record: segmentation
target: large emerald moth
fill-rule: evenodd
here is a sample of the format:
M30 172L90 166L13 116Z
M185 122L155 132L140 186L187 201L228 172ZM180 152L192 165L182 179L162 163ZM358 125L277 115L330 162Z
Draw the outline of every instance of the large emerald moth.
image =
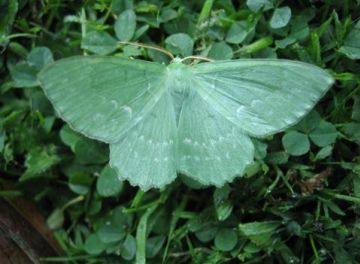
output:
M38 79L44 91L58 113L72 128L88 137L110 144L110 164L117 172L120 178L126 179L133 185L139 186L144 190L154 187L159 188L173 181L180 172L203 184L220 186L236 177L244 174L245 167L254 160L254 148L250 137L264 137L278 132L294 124L310 111L333 83L333 79L328 73L316 66L296 61L268 59L246 59L186 64L181 59L176 59L168 65L145 61L103 56L79 56L59 60L40 72Z

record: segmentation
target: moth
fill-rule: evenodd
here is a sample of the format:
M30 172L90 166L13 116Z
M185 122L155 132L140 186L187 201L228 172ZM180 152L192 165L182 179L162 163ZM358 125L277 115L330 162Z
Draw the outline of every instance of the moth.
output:
M76 56L57 61L40 72L38 79L47 97L51 101L59 116L69 124L71 128L86 136L110 144L110 166L116 170L119 177L144 190L151 188L160 188L174 181L179 172L205 185L221 186L244 174L245 168L254 160L254 147L251 138L262 138L283 130L297 122L308 113L333 84L333 78L327 72L316 66L296 61L273 59L244 59L187 64L182 59L176 58L168 65L153 62L107 56Z

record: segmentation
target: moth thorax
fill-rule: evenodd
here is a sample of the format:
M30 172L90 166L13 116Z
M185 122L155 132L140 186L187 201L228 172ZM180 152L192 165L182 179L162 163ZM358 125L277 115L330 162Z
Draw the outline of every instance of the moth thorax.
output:
M169 89L172 94L176 94L184 96L187 96L189 93L189 87L190 87L189 83L191 72L186 68L189 67L181 63L173 63L168 66L167 82L168 86Z
M171 89L171 93L180 94L184 96L187 96L189 92L189 84L188 86L187 81L180 78L175 78L170 88Z

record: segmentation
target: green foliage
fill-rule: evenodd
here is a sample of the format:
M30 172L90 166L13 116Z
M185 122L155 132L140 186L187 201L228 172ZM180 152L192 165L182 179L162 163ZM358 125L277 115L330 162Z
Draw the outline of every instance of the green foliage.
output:
M290 154L294 156L299 156L304 154L308 152L310 148L310 143L306 135L296 131L291 131L287 133L286 133L282 139L283 146L286 151Z
M44 1L0 1L0 32L1 38L0 79L0 120L1 182L13 183L15 193L34 200L47 218L48 222L65 253L63 259L70 263L131 263L135 261L155 263L360 263L359 223L360 185L360 87L360 66L357 60L359 1L155 1L105 0L80 2ZM220 189L208 188L178 179L175 183L160 191L142 192L124 182L118 182L107 169L108 147L74 132L59 118L34 80L38 71L49 62L70 56L97 53L163 62L169 62L163 54L138 47L129 47L117 44L115 26L118 17L126 10L132 10L136 16L136 28L130 40L167 47L166 39L175 34L184 33L192 39L192 54L224 57L225 44L232 49L232 58L284 58L312 63L328 70L337 81L331 90L303 120L283 133L255 141L256 162L246 169L246 176ZM292 149L301 143L290 140L290 149L284 144L284 136L298 133L311 144L300 157ZM291 8L291 19L282 28L272 28L271 22L276 10L285 7ZM183 52L184 39L174 43L179 52ZM216 43L223 43L217 51L209 52ZM11 196L9 190L0 190L0 196Z
M170 51L172 54L177 55L184 57L192 55L193 50L193 46L194 44L192 38L188 35L184 33L177 33L171 35L165 39L166 47L166 49Z
M238 236L236 230L234 230L227 228L223 228L218 230L214 240L214 243L217 248L222 251L231 251L236 245L238 241Z
M136 28L136 15L133 10L129 9L122 12L117 19L114 26L115 33L118 39L122 41L127 41L131 40L135 32Z
M114 38L106 32L100 31L91 31L86 34L82 39L81 43L81 47L95 53L96 54L102 55L106 55L116 50L117 46L117 42L115 38Z
M106 166L101 172L97 181L97 191L100 195L104 197L115 196L119 194L122 190L123 186L123 181L121 181L116 173L116 171L109 166Z
M24 88L25 87L32 87L38 85L36 76L39 71L47 65L53 62L53 56L50 50L46 47L37 47L33 49L28 54L25 61L21 61L15 65L10 67L10 73L12 78L15 82L15 86Z
M348 34L344 41L344 45L338 50L343 53L351 59L360 59L360 21L358 21L355 25L354 27Z
M275 9L271 18L270 23L271 28L276 29L282 28L286 26L289 22L291 18L291 10L289 7L285 6L286 7L283 7Z
M8 43L8 34L9 34L17 12L18 8L18 3L17 1L9 0L1 0L0 5L0 43L1 45L6 44L7 41Z
M272 221L265 221L263 222L253 222L242 224L239 225L239 228L240 232L243 236L248 238L253 243L259 246L269 245L274 242L271 240L273 239L274 231L278 228L280 224L278 222Z

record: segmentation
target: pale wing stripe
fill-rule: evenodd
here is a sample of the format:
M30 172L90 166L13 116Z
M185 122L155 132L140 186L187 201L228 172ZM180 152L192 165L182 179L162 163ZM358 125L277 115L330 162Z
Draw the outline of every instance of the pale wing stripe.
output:
M253 92L255 88L256 92L265 94L269 87L275 92L278 90L278 86L271 84L267 84L262 82L258 80L254 80L238 77L233 78L235 79L226 79L222 77L212 76L201 76L200 78L204 80L205 81L211 80L212 81L218 81L218 82L223 84L236 86L240 88L249 92ZM213 88L216 90L220 93L229 98L239 103L243 103L225 91L217 88ZM287 92L296 96L299 100L303 98L299 95L294 93L289 89ZM289 80L289 86L296 84L291 80ZM238 82L240 81L241 85Z

